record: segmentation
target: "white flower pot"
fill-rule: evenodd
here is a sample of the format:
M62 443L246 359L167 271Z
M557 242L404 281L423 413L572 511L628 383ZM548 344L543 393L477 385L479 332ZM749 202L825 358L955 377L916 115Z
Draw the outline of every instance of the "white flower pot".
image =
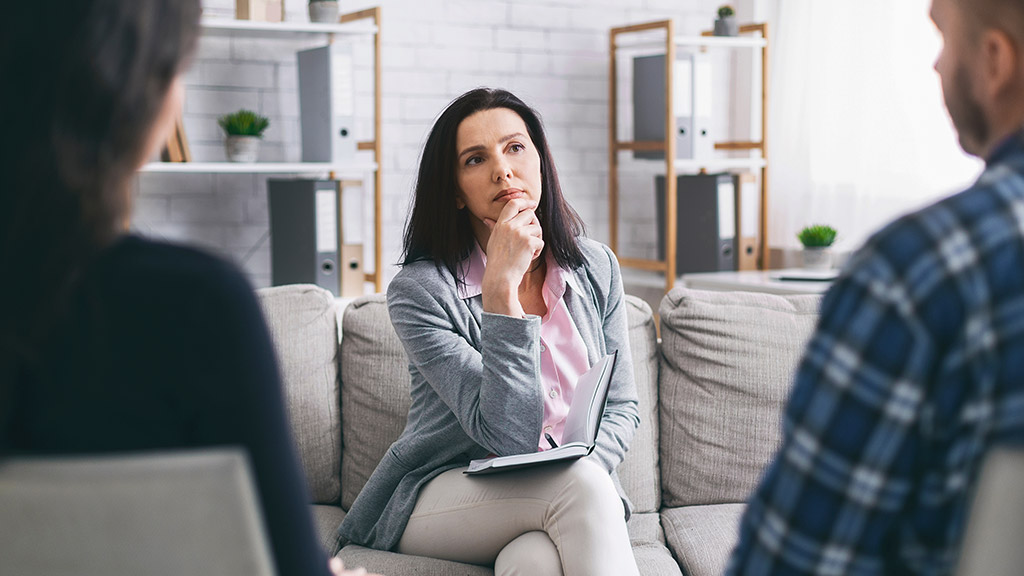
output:
M228 160L232 162L247 163L253 163L257 160L260 142L261 138L254 136L227 136L225 143L225 149Z
M339 19L339 9L337 1L327 0L317 0L309 3L308 8L310 21L318 23L338 23Z
M803 258L803 268L810 270L826 270L831 269L833 257L832 251L830 247L805 247L802 254Z

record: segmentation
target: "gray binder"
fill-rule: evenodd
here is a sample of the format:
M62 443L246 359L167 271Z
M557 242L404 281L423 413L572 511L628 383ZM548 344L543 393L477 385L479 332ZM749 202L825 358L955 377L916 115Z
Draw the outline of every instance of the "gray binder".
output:
M674 84L673 88L674 98L672 110L676 117L676 157L680 159L700 159L709 157L714 151L711 129L711 65L708 55L697 53L684 53L677 56L673 76ZM634 141L662 141L665 137L665 100L666 96L665 57L660 55L633 58L633 74ZM634 151L634 157L641 159L665 159L661 151Z
M300 105L302 153L302 162L328 162L337 163L350 162L356 154L354 67L351 44L339 42L318 48L298 52L299 101Z
M340 287L338 221L338 182L329 180L304 180L270 179L268 185L271 252L271 279L274 286L303 283L315 284L332 292L336 296L340 295Z
M688 273L737 270L735 183L731 173L715 174L677 175L677 223L676 268L677 275ZM659 259L665 259L665 229L664 216L666 178L660 174L656 179L656 205Z

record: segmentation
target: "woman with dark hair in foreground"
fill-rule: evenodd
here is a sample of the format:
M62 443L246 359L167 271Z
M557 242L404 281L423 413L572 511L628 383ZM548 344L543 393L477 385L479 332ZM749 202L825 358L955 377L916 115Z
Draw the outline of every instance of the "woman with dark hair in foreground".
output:
M278 574L329 574L328 562L312 526L306 490L285 418L277 365L268 332L250 285L234 267L204 253L125 234L133 174L167 137L182 99L182 74L197 42L199 0L86 0L53 6L37 2L11 2L0 22L0 109L5 110L5 135L0 141L0 271L0 297L5 309L0 320L0 452L2 456L143 451L224 445L242 445L249 454Z
M615 475L639 422L627 334L626 313L617 261L609 249L582 236L582 222L565 201L539 116L506 90L477 89L462 95L447 107L433 127L423 151L410 221L406 232L404 267L388 287L389 315L410 359L412 403L406 430L385 455L338 530L344 540L384 550L494 566L496 574L637 574L625 523L630 508ZM602 356L615 350L620 352L594 454L574 463L557 463L485 477L463 475L470 459L535 452L559 441L577 378Z

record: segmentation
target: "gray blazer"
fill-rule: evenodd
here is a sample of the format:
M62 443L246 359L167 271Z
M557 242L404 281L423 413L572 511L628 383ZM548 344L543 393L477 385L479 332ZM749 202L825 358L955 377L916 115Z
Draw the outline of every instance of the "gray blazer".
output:
M406 265L388 286L389 315L410 360L412 402L405 431L386 453L338 528L341 540L387 551L399 543L421 487L435 476L489 454L506 455L536 451L541 434L543 411L540 359L540 317L517 318L483 312L481 295L461 299L454 277L445 269L423 261ZM617 348L619 353L595 450L590 457L611 473L629 515L630 506L613 471L623 459L639 422L622 284L617 260L608 248L590 239L579 239L586 264L573 272L565 296L567 307L587 346L590 364Z

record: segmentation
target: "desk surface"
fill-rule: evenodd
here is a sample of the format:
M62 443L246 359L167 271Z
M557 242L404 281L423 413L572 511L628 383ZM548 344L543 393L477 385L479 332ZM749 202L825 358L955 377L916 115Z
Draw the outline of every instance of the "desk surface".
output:
M809 272L801 269L787 269L785 270L709 272L685 274L681 278L682 283L689 288L704 290L727 291L745 291L769 293L785 295L790 294L822 294L832 285L832 280L798 280L778 279L789 277L805 277Z

